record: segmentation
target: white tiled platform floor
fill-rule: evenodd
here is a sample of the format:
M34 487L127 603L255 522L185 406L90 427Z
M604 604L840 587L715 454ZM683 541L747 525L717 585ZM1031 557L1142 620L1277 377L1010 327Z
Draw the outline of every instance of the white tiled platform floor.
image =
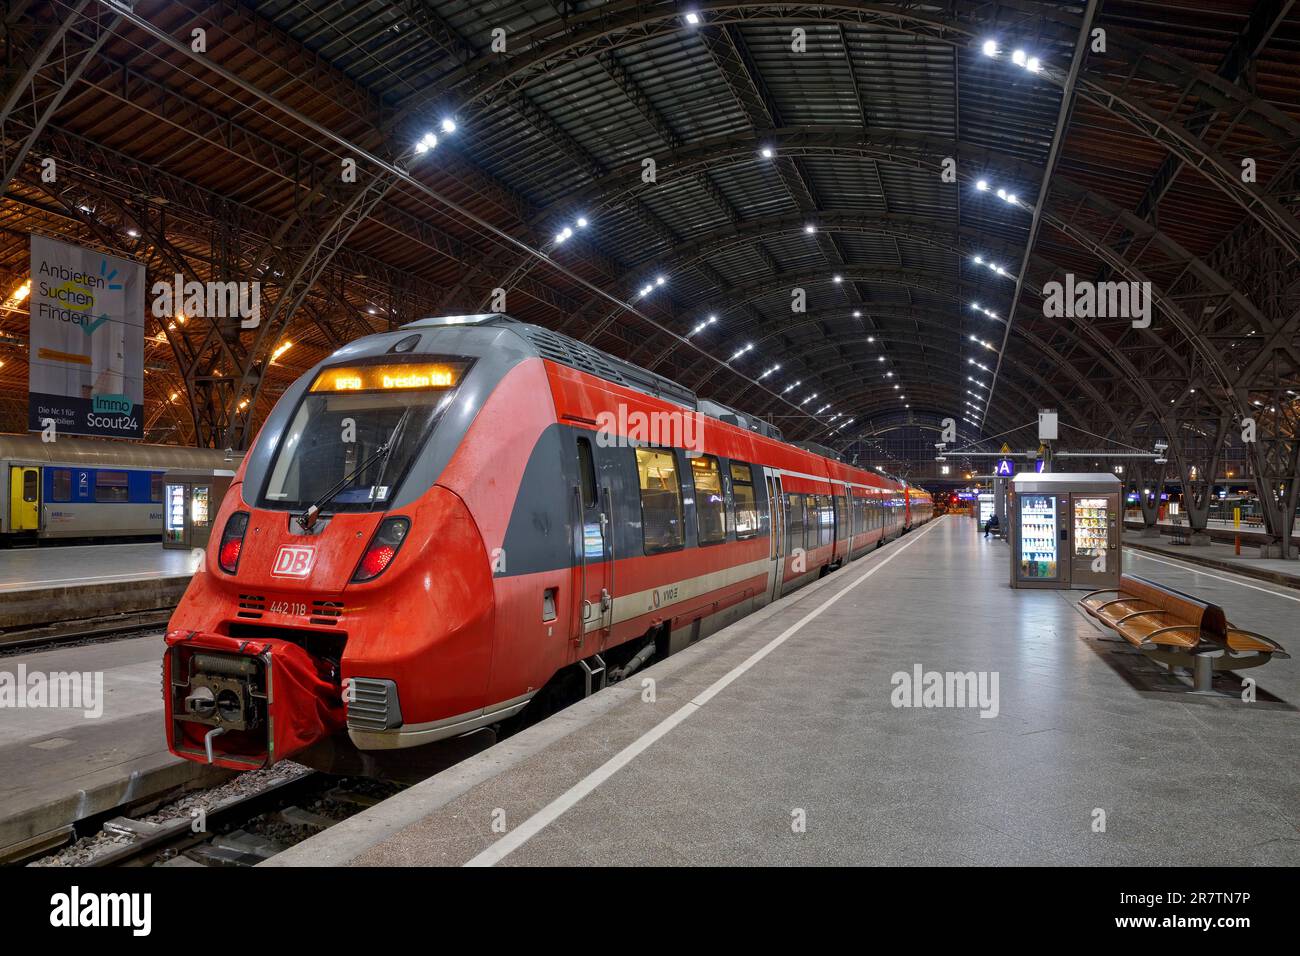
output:
M164 549L159 542L141 543L78 545L74 546L44 545L37 548L0 550L0 593L56 587L120 582L152 577L189 576L195 571L196 561L189 551L182 549Z
M276 858L279 865L320 861L366 864L461 864L497 842L494 813L513 831L812 611L845 592L817 617L506 856L504 864L1300 864L1300 717L1300 662L1280 659L1253 671L1261 690L1259 702L1191 696L1160 668L1100 631L1073 604L1083 592L1009 589L1007 545L981 539L969 519L947 517L645 672L657 682L657 702L642 702L639 678L604 692ZM1297 593L1251 581L1249 587L1131 556L1142 573L1221 601L1237 623L1271 634L1300 654ZM920 664L927 670L998 672L1000 713L990 720L973 709L902 709L891 706L892 675ZM792 830L795 811L806 813L806 832ZM1105 832L1094 832L1097 809L1105 812Z

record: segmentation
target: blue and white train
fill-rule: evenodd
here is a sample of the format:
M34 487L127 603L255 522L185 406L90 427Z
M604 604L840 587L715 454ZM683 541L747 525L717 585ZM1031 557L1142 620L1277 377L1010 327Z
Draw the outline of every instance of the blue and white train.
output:
M130 537L161 537L163 524L163 474L170 469L232 469L237 466L222 451L121 441L65 437L46 444L39 435L0 434L0 470L4 490L0 502L0 542L58 538Z

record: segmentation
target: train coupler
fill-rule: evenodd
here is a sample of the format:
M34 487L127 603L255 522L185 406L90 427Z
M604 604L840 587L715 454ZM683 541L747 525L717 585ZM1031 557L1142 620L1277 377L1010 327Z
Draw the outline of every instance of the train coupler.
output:
M259 769L296 754L317 741L343 729L344 713L336 668L293 642L281 639L242 639L191 631L175 631L168 634L164 670L169 748L180 757L237 770Z

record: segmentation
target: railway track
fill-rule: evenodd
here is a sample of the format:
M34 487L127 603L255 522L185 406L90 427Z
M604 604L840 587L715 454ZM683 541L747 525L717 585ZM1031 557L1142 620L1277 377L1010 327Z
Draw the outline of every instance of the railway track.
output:
M165 627L175 608L168 607L97 617L63 621L23 628L0 628L0 657L18 651L28 651L71 644L76 642L130 636L144 630Z
M405 787L364 778L340 777L298 767L301 772L249 787L243 775L207 793L196 793L137 817L116 816L101 822L99 832L28 865L70 865L96 867L197 866L240 867L256 865L295 844L375 804ZM242 791L217 799L218 791L243 787Z

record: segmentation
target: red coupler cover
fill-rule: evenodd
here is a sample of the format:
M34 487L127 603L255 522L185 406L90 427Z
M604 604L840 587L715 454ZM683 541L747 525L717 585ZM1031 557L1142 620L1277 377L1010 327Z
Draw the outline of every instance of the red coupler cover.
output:
M344 729L346 717L339 686L332 680L330 666L293 642L271 638L235 638L195 631L176 630L166 634L167 651L164 660L164 684L169 749L178 756L207 763L204 738L213 727L199 722L175 719L176 714L185 714L186 687L173 687L173 673L186 675L193 654L210 652L257 658L261 663L267 700L261 724L248 730L228 731L213 738L213 764L239 770L262 768L295 755L317 741Z

